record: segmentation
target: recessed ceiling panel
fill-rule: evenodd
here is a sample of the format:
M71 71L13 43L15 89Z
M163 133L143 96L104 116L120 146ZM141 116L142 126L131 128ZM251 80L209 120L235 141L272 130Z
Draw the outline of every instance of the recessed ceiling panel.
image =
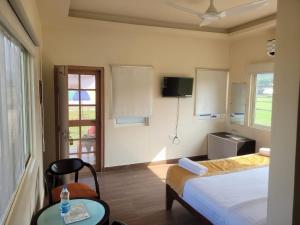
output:
M118 17L122 22L122 17L153 21L157 21L176 24L199 25L199 18L195 15L187 13L171 7L167 4L165 0L71 0L70 10L75 10L83 12L91 12L97 14L106 14ZM269 4L262 8L233 16L227 17L221 20L217 21L210 25L210 27L227 29L261 18L274 14L277 8L277 0L269 0ZM174 0L176 3L200 12L205 12L209 5L209 0ZM215 6L219 11L254 1L255 0L215 0Z

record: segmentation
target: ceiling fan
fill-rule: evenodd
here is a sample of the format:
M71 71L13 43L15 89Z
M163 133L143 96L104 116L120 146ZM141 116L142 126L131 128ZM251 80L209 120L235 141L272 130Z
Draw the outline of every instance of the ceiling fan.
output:
M203 13L197 11L187 7L181 5L171 0L167 0L166 3L170 6L176 9L192 14L196 15L200 20L200 27L209 25L210 24L224 18L228 16L236 15L253 10L260 8L267 5L268 4L268 0L258 0L245 4L241 5L221 11L219 11L216 9L214 0L210 0L210 4L208 9Z

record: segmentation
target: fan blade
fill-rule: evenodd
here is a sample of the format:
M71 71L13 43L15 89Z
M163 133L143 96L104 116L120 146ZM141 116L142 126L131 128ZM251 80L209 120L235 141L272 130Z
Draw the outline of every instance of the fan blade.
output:
M204 14L202 13L197 11L190 8L185 7L174 2L169 0L167 0L166 3L167 4L172 7L181 11L185 11L184 12L196 15L199 17L200 17Z
M208 25L212 23L214 21L208 20L202 20L199 25L201 27L207 26Z
M257 0L253 2L251 2L247 4L242 5L227 9L223 11L221 11L219 15L222 17L227 16L235 15L239 14L252 10L259 8L260 8L267 5L268 4L268 0Z
M217 17L214 19L202 19L199 25L201 27L203 27L211 24L212 23L216 22L216 21L221 19Z

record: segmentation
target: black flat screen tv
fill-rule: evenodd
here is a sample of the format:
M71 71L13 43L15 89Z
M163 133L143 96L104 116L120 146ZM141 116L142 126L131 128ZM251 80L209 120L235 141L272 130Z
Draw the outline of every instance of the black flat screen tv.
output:
M163 81L163 85L162 94L164 97L190 97L192 96L193 88L193 78L187 77L164 77Z

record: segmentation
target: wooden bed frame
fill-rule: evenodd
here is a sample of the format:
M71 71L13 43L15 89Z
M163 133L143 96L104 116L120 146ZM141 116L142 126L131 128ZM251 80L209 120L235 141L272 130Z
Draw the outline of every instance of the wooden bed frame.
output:
M199 220L199 224L204 225L213 225L208 219L198 212L182 199L167 183L166 186L166 210L169 211L172 209L173 201L176 200L189 211L192 215L196 216Z

